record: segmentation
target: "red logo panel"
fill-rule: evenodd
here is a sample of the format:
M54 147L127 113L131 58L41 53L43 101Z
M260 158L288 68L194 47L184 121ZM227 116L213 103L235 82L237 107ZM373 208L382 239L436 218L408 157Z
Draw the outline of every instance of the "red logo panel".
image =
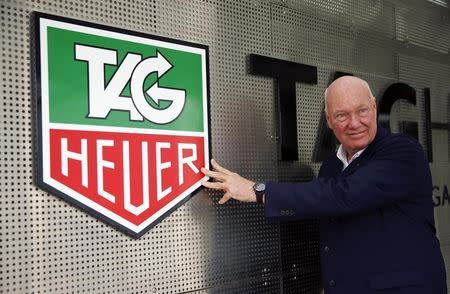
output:
M50 173L52 178L136 225L140 224L162 208L196 182L202 179L204 175L200 171L201 167L205 166L204 157L204 139L200 137L174 136L101 132L66 130L50 130L50 156L51 166ZM142 211L134 210L129 207L140 207ZM128 202L125 198L124 194L130 195ZM146 197L149 205L143 205ZM144 189L146 181L148 188Z

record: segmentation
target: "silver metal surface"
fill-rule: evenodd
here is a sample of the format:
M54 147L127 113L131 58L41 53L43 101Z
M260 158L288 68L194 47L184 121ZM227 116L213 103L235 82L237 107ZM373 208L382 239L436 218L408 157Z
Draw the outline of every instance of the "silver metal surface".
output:
M30 17L32 10L208 45L210 62L210 104L212 156L229 168L255 180L279 180L304 181L316 176L321 163L311 163L322 107L323 93L335 71L346 71L366 79L379 99L388 85L397 81L408 83L416 89L418 102L415 107L401 101L394 105L391 124L394 131L398 131L398 121L410 120L419 122L419 139L424 146L423 88L430 87L432 122L450 123L450 34L449 11L444 1L335 0L274 1L254 0L237 1L205 0L118 0L114 1L86 0L80 1L0 0L0 116L1 120L0 203L0 292L15 293L302 293L317 280L316 276L296 282L293 288L282 288L287 280L296 277L297 269L305 267L286 257L282 260L280 246L309 237L313 229L312 224L299 224L297 230L280 230L279 225L266 222L261 206L231 202L223 207L216 204L221 194L203 190L139 239L134 240L35 186L33 176L33 107ZM287 163L277 160L276 81L270 78L249 75L247 60L249 53L254 53L316 66L318 70L318 85L296 84L297 101L299 161ZM450 187L449 133L444 130L432 130L434 160L431 164L434 185L441 188L434 193L442 194L444 186ZM450 267L450 205L435 208L437 228L446 262ZM314 256L317 244L312 241L297 256ZM280 240L280 234L287 231L294 235Z

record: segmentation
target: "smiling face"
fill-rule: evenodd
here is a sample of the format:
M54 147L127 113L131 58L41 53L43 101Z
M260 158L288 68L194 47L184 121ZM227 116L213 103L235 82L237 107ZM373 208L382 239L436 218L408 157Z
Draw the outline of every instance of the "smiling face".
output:
M374 139L377 131L376 112L376 104L374 99L366 82L358 78L350 76L344 76L334 81L328 88L326 92L326 117L328 125L333 131L337 139L343 146L347 153L349 159L357 152L368 146Z

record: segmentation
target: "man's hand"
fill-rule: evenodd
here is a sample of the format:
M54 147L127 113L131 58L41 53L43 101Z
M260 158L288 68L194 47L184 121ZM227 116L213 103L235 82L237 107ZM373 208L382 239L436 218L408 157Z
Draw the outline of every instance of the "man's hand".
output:
M242 177L238 174L230 171L226 169L221 166L212 158L211 164L215 171L212 171L202 167L201 171L205 174L215 180L215 182L202 181L202 185L206 187L217 190L223 190L225 193L221 199L220 198L219 204L223 204L232 198L240 201L247 202L256 202L256 196L253 187L255 183L254 182Z

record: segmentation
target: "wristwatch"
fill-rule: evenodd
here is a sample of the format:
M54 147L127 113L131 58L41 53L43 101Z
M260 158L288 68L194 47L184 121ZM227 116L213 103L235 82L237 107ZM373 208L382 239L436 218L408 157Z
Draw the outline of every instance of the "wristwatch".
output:
M263 197L265 193L265 187L266 189L265 183L258 182L254 184L253 189L255 193L256 197L257 203L263 203Z

